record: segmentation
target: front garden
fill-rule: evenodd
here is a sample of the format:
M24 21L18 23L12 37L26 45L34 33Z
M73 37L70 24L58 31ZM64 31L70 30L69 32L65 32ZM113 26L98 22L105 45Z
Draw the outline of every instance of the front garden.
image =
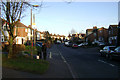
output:
M37 53L37 48L39 47L34 47L22 45L14 45L13 49L14 57L15 58L8 59L8 54L2 54L2 66L8 68L14 69L16 70L25 71L29 72L42 74L46 72L49 66L49 62L45 60L39 59L34 58L36 57L31 58L31 50L32 52L32 56L36 55ZM3 51L7 51L8 47L7 45L4 50L4 48L3 47Z

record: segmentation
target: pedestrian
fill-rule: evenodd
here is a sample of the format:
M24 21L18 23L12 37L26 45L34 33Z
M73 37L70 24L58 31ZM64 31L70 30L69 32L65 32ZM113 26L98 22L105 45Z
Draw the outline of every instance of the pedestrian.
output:
M46 60L47 54L46 50L47 52L47 47L46 43L43 43L42 48L43 55L43 59Z
M40 47L37 51L37 55L38 55L41 60L42 58L42 54L41 49Z

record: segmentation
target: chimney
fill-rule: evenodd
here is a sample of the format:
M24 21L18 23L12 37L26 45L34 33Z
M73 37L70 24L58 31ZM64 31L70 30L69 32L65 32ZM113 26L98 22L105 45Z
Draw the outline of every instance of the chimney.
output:
M17 20L20 21L20 19Z
M93 29L97 29L97 26L94 26Z

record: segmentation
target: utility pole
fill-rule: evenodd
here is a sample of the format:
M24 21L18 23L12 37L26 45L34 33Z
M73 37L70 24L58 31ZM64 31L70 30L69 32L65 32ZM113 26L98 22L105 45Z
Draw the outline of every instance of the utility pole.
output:
M31 41L31 47L34 47L33 46L32 37L32 7L31 9L31 20L30 24L31 24L30 26L31 30L30 28L31 32L31 37L30 35ZM32 56L33 50L31 52L31 58L34 58ZM32 48L32 49L33 49L34 48Z
M33 14L33 19L34 31L34 45L35 47L36 39L36 33L35 26L36 28L35 21L35 14Z

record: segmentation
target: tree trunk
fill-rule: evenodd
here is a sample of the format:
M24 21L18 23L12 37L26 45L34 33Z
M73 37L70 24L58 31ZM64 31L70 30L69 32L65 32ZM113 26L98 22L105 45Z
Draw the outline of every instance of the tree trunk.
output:
M8 58L13 58L13 41L11 36L9 44L9 49Z

